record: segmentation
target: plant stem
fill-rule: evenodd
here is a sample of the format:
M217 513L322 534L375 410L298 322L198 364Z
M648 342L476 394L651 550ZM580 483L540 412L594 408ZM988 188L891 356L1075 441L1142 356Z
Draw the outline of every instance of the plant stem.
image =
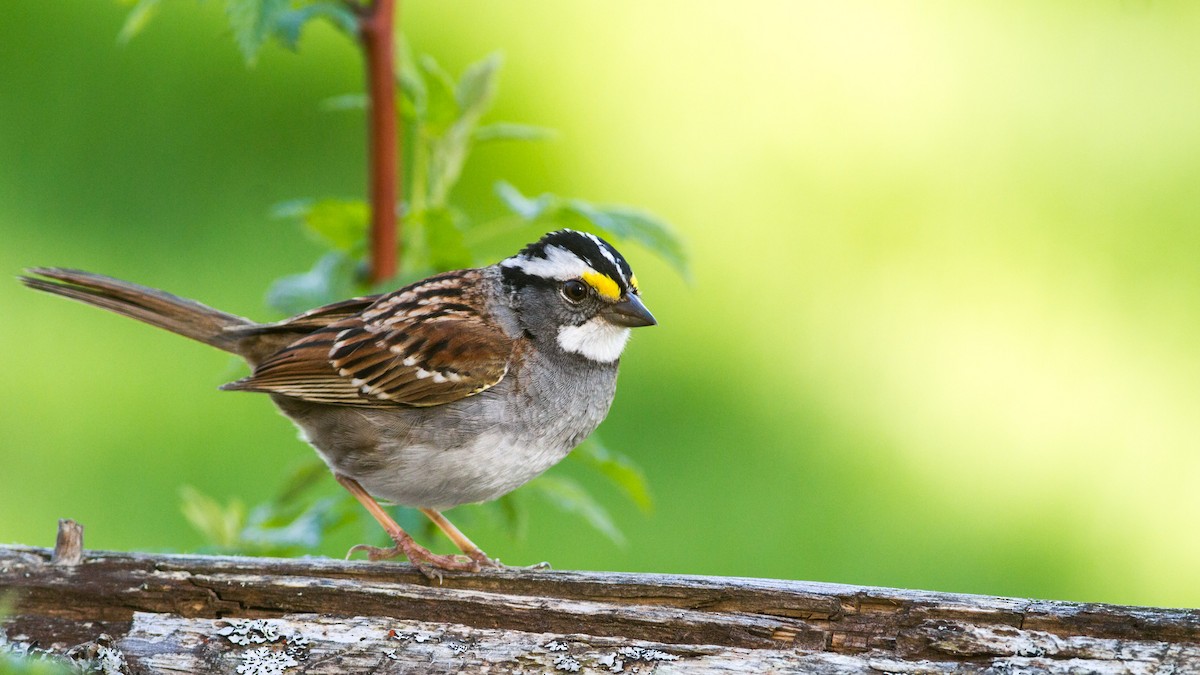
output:
M396 0L377 0L360 14L359 23L367 77L368 115L368 167L371 209L370 258L369 279L374 284L396 276L399 255L397 206L401 172L399 157L399 140L395 102L394 20Z

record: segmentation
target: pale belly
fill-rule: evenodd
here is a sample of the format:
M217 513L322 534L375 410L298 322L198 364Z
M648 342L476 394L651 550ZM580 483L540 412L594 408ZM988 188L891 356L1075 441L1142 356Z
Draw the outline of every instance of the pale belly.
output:
M403 449L404 467L382 467L378 470L361 474L356 479L373 495L398 504L443 510L462 504L494 500L518 488L542 473L564 458L572 448L564 442L542 443L524 442L497 433L481 435L471 444L451 449L443 449L426 446L408 446Z
M428 408L363 409L307 403L279 396L272 396L281 411L299 427L303 439L315 448L333 472L355 479L374 497L402 505L440 510L463 504L494 500L523 485L556 464L597 427L608 412L615 383L615 367L594 374L587 387L562 385L571 378L557 378L553 387L542 389L524 385L516 392L508 379L487 392L445 405Z

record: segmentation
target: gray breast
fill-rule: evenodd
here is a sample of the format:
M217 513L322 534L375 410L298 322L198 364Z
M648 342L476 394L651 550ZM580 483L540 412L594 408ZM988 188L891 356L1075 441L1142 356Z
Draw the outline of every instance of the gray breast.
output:
M474 396L436 407L353 408L310 403L279 396L272 396L282 412L296 423L306 441L313 445L332 470L358 480L373 496L404 505L442 510L460 504L493 500L519 487L557 463L596 428L608 412L615 390L617 364L598 364L569 354L531 354L522 365L492 388Z

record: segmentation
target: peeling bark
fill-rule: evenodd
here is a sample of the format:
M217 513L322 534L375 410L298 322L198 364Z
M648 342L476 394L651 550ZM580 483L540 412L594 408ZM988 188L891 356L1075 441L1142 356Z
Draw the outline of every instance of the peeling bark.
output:
M124 672L316 673L557 672L669 673L803 672L824 673L1200 673L1200 611L1001 598L807 582L667 575L511 570L446 574L442 584L432 583L407 565L311 559L277 559L85 552L77 565L52 564L48 549L0 546L0 594L15 593L16 613L6 624L9 640L83 653L81 642L119 651Z

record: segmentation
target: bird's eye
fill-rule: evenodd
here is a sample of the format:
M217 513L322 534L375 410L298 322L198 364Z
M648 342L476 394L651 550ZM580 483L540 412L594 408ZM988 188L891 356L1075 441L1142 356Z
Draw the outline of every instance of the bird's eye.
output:
M562 293L567 299L573 302L579 302L585 299L588 295L588 286L579 280L567 280L562 287Z

